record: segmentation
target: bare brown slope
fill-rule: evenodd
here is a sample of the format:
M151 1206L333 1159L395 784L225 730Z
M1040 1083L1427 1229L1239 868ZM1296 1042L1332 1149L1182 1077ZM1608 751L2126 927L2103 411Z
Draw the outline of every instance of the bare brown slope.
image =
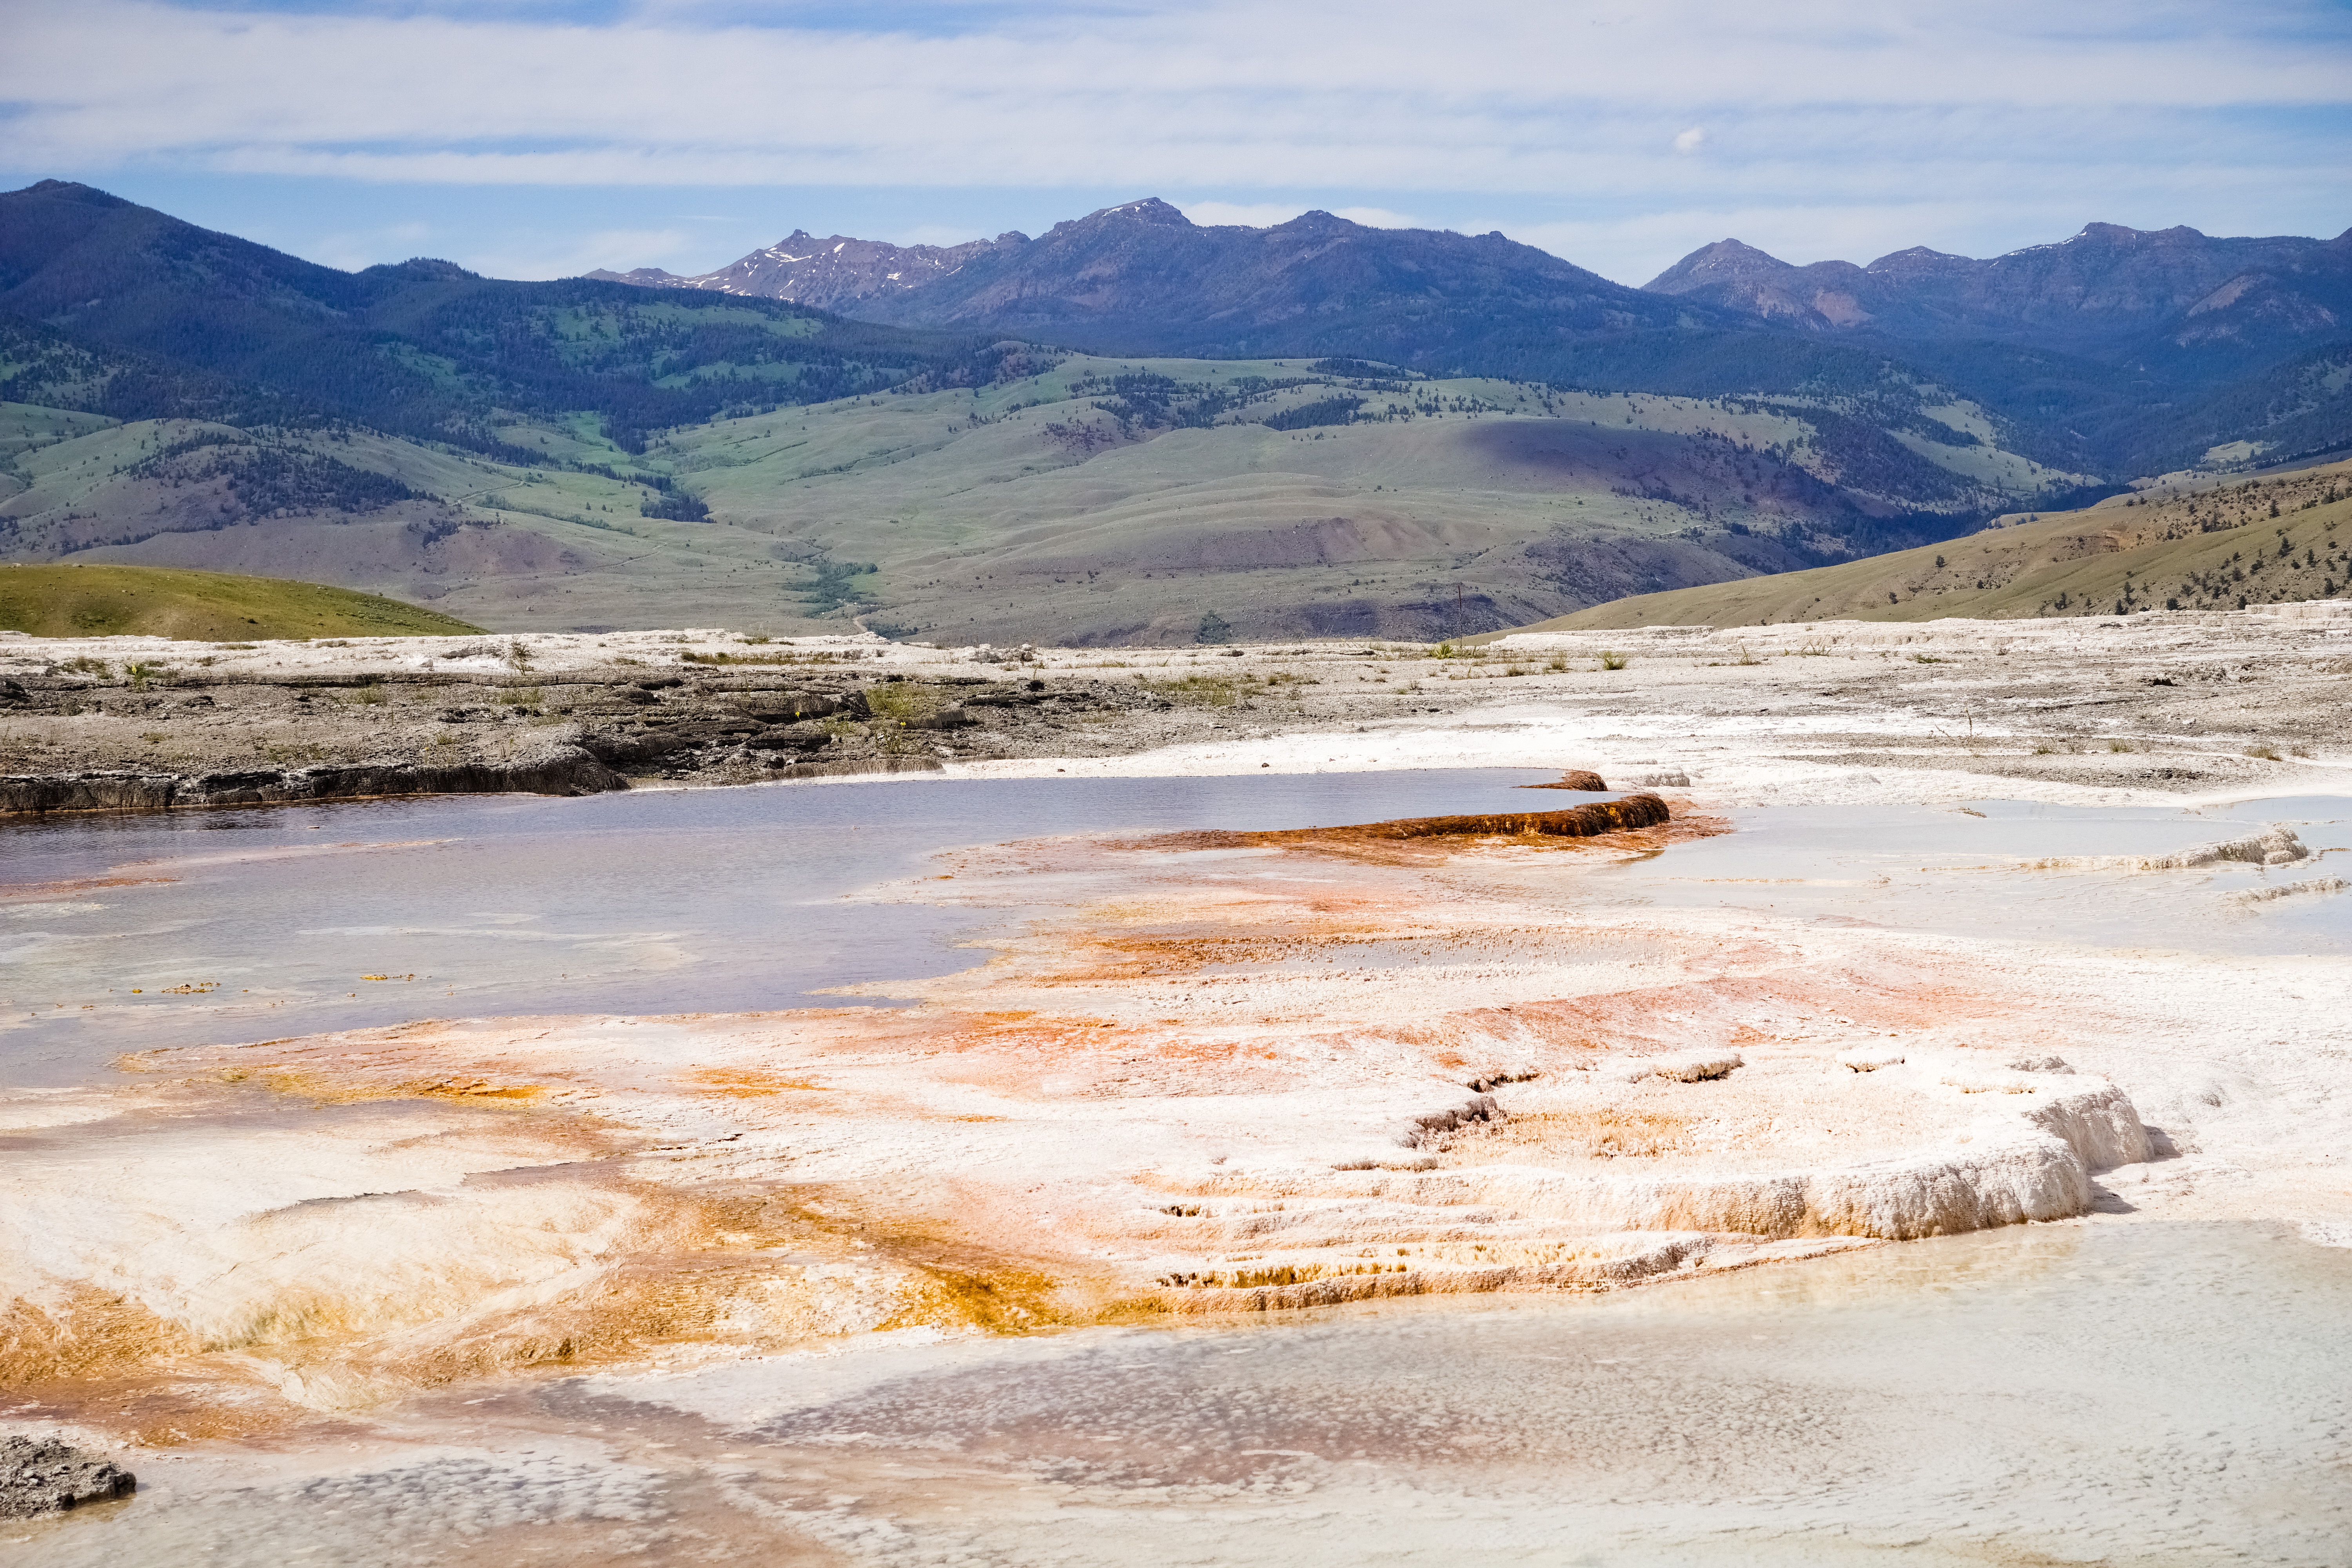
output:
M1949 542L1825 567L1625 598L1519 629L1539 631L1622 628L1658 625L1759 625L1839 618L1912 622L1950 616L2000 619L2122 614L2151 609L2231 610L2250 605L2345 596L2352 588L2352 531L2338 527L2352 510L2352 461L2183 494L2161 491L2002 527Z

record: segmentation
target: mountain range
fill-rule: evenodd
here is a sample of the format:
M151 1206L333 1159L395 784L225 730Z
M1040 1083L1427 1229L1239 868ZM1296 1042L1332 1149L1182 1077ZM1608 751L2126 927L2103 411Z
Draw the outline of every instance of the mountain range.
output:
M2184 226L2153 232L2094 222L2070 239L1980 261L1913 247L1862 266L1835 260L1798 267L1730 238L1696 249L1643 287L1646 289L1820 332L1869 333L1902 342L1975 338L2025 342L2135 363L2168 361L2206 368L2243 369L2352 332L2352 229L2328 241L2300 237L2216 238Z
M289 558L330 581L431 598L485 626L737 619L774 630L863 613L878 625L1105 641L1187 638L1203 604L1244 634L1441 635L1572 611L1604 597L1837 561L1951 537L1993 515L2095 498L2138 474L2276 460L2352 444L2347 239L2236 239L2092 226L2073 240L1983 262L1911 250L1869 264L1794 267L1727 239L1633 289L1499 236L1371 228L1318 212L1266 229L1198 226L1160 200L1131 202L1026 235L938 248L795 234L718 272L688 279L647 269L541 283L501 281L428 258L343 273L79 186L53 180L0 196L1 557L140 560L266 570Z
M1103 353L1187 357L1361 354L1418 368L1456 368L1444 361L1501 333L1563 342L1642 331L1726 329L1742 324L1738 313L1640 293L1504 236L1372 228L1319 211L1266 228L1195 226L1175 206L1156 198L1127 203L1058 225L1035 240L1017 233L950 249L891 247L870 240L788 241L701 279L626 279L745 297L791 299L875 322L1020 334Z
M1914 247L1863 266L1836 260L1798 268L1730 238L1701 248L1635 289L1499 236L1369 227L1319 211L1266 228L1194 225L1174 205L1150 198L1104 209L1034 238L1016 232L953 247L910 247L802 232L715 272L685 278L649 268L590 276L669 289L793 300L875 322L1038 337L1101 353L1195 356L1360 354L1429 373L1496 374L1572 386L1703 395L1754 394L1825 398L1879 425L1901 422L1921 374L1991 412L2011 446L2054 467L2117 477L2193 465L2210 448L2243 439L2273 453L2352 441L2344 409L2272 411L2294 431L2232 424L2272 367L2352 339L2352 229L2333 237L2212 238L2187 226L2151 232L2093 222L2072 238L1981 261Z
M2001 341L2206 375L2269 362L2352 332L2352 231L2333 238L2214 238L2185 226L2153 232L2094 222L2070 239L1982 261L1913 247L1862 266L1841 260L1795 267L1730 237L1699 248L1635 290L1500 236L1370 227L1318 211L1265 228L1197 226L1167 202L1146 198L1061 224L1036 240L1016 232L954 247L907 246L802 231L715 272L682 278L652 268L589 277L648 286L784 300L874 321L1044 335L1100 350L1194 355L1330 353L1346 343L1416 365L1486 335L1497 317L1563 342L1595 333L1776 327L1893 342Z

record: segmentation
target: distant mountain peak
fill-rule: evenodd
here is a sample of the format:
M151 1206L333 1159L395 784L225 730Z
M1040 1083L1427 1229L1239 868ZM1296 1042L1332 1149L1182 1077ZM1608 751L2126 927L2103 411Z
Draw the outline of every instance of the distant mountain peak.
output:
M98 188L77 182L44 179L26 187L4 194L7 197L45 196L55 198L62 197L88 206L117 208L130 207L135 204Z
M1158 197L1149 197L1098 210L1076 223L1087 223L1120 218L1149 224L1184 228L1197 227L1180 209ZM1072 226L1066 223L1056 227Z
M398 264L378 264L363 269L362 276L391 277L412 281L457 281L480 280L481 276L446 259L426 258L413 258Z
M1730 237L1695 250L1644 287L1645 291L1671 295L1698 295L1709 301L1770 320L1792 320L1812 328L1857 326L1871 321L1871 314L1857 303L1844 275L1858 272L1850 263L1832 262L1800 268Z
M1713 282L1750 279L1758 277L1795 270L1792 265L1734 238L1729 237L1695 250L1643 287L1652 292L1679 294Z
M656 268L640 268L625 273L601 270L586 275L594 279L657 288L689 289L780 300L838 312L851 311L870 300L916 289L954 274L978 257L1029 245L1027 237L1013 230L992 240L975 240L951 247L898 245L836 234L821 238L797 227L785 237L713 272L681 277Z
M1897 339L2023 341L2091 355L2143 349L2167 338L2175 348L2219 344L2247 359L2289 352L2339 331L2352 307L2352 244L2291 237L2215 238L2186 225L2156 231L2092 221L2069 238L1981 260L1917 246L1882 256L1864 268L1832 260L1794 268L1729 238L1693 252L1645 286L1648 291L1678 296L1820 331L1860 328Z
M1156 197L1148 197L1094 211L1082 217L1062 221L1048 231L1048 237L1096 233L1132 226L1195 231L1200 228L1176 206Z
M2128 226L2101 222L2086 223L2079 234L2066 243L2087 238L2121 243L2160 241L2174 243L2203 243L2210 237L2193 227L2182 225L2161 230L2139 230Z
M1911 271L1984 265L1969 258L1939 251L1925 246L1915 246L1882 256L1861 269L1870 273Z
M625 283L641 287L660 287L669 284L677 276L658 268L646 267L635 268L625 273L601 268L591 270L582 276L590 280Z

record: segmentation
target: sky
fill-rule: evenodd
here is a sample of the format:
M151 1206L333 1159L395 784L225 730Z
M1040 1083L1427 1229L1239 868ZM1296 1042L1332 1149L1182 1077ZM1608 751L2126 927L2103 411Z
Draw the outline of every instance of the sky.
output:
M541 278L648 265L700 273L801 228L915 244L1028 231L1144 195L1169 199L1198 222L1268 224L1318 207L1369 223L1504 233L1621 281L1640 284L1701 244L1732 236L1792 261L1870 258L1915 245L1979 257L2065 238L2090 220L2228 234L2337 234L2352 226L2352 0L1895 3L1841 0L1044 0L1040 3L742 0L282 0L183 5L121 0L0 0L0 185L69 178L340 268L434 255L498 277Z

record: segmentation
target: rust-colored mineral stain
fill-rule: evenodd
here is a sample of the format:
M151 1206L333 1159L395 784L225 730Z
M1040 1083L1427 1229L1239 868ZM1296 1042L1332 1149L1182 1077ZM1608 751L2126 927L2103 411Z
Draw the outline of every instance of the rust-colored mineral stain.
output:
M1253 833L1243 836L1253 844L1274 845L1312 841L1338 835L1376 839L1452 837L1591 837L1616 832L1655 827L1671 820L1666 802L1655 795L1645 794L1551 811L1435 816L1347 826Z
M1600 774L1587 770L1569 770L1559 780L1518 787L1540 789L1550 789L1593 793L1605 793L1609 787Z
M20 1390L57 1381L99 1379L118 1376L152 1363L194 1352L200 1348L194 1337L180 1325L166 1321L138 1301L84 1283L65 1288L55 1300L42 1304L20 1298L0 1306L0 1385Z
M1340 856L1366 863L1406 866L1488 850L1587 850L1654 853L1675 844L1730 832L1727 818L1693 813L1687 802L1671 803L1653 794L1554 811L1436 817L1303 829L1245 831L1213 829L1186 830L1134 839L1090 841L1086 847L1091 851L1171 853L1262 848Z
M378 1100L414 1099L456 1100L477 1104L496 1101L537 1101L550 1093L545 1085L501 1082L467 1074L385 1080L380 1078L344 1076L330 1061L319 1060L298 1066L225 1068L211 1076L223 1084L254 1083L270 1091L322 1104L350 1104Z
M796 1079L774 1072L748 1068L702 1068L687 1074L684 1081L692 1093L734 1098L764 1098L788 1091L828 1092L827 1086L804 1079Z
M37 883L0 884L0 902L7 902L22 898L52 897L60 894L115 888L176 883L180 879L168 877L103 877L71 879Z
M502 1084L480 1078L455 1077L446 1079L420 1080L401 1087L409 1094L423 1098L476 1100L530 1100L543 1097L548 1092L543 1086L525 1084Z
M1563 1089L1602 1057L1760 1042L1824 1015L1888 1029L2001 1016L2001 1000L1919 965L1801 936L1687 930L1649 917L1592 921L1529 904L1491 870L1552 850L1618 858L1728 826L1654 795L1557 811L1434 818L1280 833L1167 836L1111 864L1103 898L1034 925L985 966L929 982L918 1007L669 1017L656 1066L640 1058L642 1032L584 1026L575 1051L557 1018L426 1023L173 1058L213 1078L320 1100L407 1096L442 1102L436 1115L577 1142L581 1158L548 1177L617 1207L612 1237L593 1243L592 1282L554 1300L467 1319L436 1345L356 1329L280 1359L348 1365L398 1385L638 1361L667 1342L771 1349L883 1326L1018 1334L1184 1311L1259 1310L1435 1289L1505 1289L1538 1263L1466 1258L1443 1270L1421 1256L1250 1262L1135 1215L1134 1205L1020 1173L1014 1150L1099 1136L1105 1124L1210 1129L1160 1136L1155 1148L1216 1137L1217 1100L1310 1088L1329 1095L1423 1072L1473 1089L1541 1079L1531 1097ZM1523 1114L1463 1127L1411 1156L1437 1165L1649 1170L1781 1136L1717 1091L1612 1090L1603 1104L1530 1098ZM673 1152L662 1095L692 1096L730 1135L679 1157L678 1173L727 1172L728 1194L635 1182L614 1152ZM1196 1247L1221 1290L1144 1286L1126 1264L1143 1246ZM822 1192L793 1177L864 1128L895 1166ZM1104 870L1106 844L1076 837L1029 846L1005 863L1077 875ZM159 1376L188 1356L128 1320L121 1336ZM1118 1168L1140 1194L1185 1192L1187 1177ZM1169 854L1213 843L1255 850L1223 866ZM789 1157L744 1161L738 1127ZM816 1287L803 1270L816 1262L856 1284ZM61 1337L29 1321L17 1338L54 1348ZM502 1195L516 1176L470 1186ZM1225 1171L1219 1192L1255 1190Z

